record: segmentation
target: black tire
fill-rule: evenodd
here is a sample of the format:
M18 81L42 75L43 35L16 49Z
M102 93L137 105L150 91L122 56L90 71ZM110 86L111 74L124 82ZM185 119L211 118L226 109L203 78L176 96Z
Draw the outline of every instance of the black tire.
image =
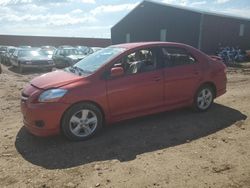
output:
M23 73L23 68L19 62L18 67L18 71L19 73Z
M11 63L9 59L6 60L6 65L9 66L11 65Z
M196 93L194 99L194 105L193 105L195 110L199 112L203 112L208 110L212 105L214 100L215 94L215 93L212 87L208 85L204 85L200 87ZM207 96L208 97L203 96L204 93L201 92L205 92ZM205 105L202 105L203 104Z
M98 107L91 103L86 103L88 102L84 103L81 103L74 105L67 110L62 119L61 124L62 133L66 136L67 139L74 141L81 141L86 140L92 137L98 133L101 129L103 125L103 116L101 111ZM89 115L91 115L90 116L94 114L96 115L97 123L95 124L95 128L93 128L93 133L92 131L89 135L83 136L78 136L71 130L74 125L74 122L72 125L71 119L74 115L74 117L79 114L81 110L88 110L90 114L87 115L87 120ZM85 132L85 128L81 128L82 130L80 131ZM90 127L90 124L86 126ZM75 126L78 126L78 123L76 123L77 125ZM79 127L80 125L82 123L79 123Z
M52 72L53 68L47 68L46 71L48 72Z

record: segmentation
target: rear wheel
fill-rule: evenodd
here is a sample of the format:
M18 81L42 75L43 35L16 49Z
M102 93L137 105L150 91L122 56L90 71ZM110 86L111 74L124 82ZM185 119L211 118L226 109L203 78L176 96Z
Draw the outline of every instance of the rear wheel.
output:
M23 73L23 68L19 62L18 67L18 71L19 73Z
M61 127L64 134L68 139L75 141L80 141L88 139L95 135L102 127L103 116L99 108L94 105L90 103L81 103L71 107L65 114L62 120L62 124Z
M213 103L214 97L214 92L212 88L209 85L205 85L201 87L197 92L195 96L194 103L195 109L198 111L205 111L209 109Z
M54 69L52 68L47 68L46 71L48 72L50 72Z

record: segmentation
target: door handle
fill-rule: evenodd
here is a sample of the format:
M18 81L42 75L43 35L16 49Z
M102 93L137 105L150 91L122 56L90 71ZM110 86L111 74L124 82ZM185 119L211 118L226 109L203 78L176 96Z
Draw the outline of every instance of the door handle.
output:
M153 80L156 81L160 81L162 79L159 77L154 77Z

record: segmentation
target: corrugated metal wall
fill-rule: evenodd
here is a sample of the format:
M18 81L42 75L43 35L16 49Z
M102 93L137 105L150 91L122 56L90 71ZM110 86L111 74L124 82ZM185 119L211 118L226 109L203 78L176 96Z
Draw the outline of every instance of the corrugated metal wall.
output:
M250 21L243 20L231 18L229 17L222 17L211 15L205 15L204 17L204 21L202 31L203 35L202 40L202 49L207 52L209 53L213 53L221 46L237 47L237 46L243 49L250 49ZM240 36L240 25L244 23L244 29L243 36Z

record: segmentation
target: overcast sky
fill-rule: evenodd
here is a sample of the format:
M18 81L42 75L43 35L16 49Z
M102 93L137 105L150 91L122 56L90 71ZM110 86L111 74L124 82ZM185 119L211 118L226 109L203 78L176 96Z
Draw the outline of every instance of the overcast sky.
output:
M0 34L26 35L47 36L89 37L104 38L110 38L110 28L116 23L138 4L141 0L62 0L0 0ZM155 1L184 6L185 7L191 7L197 9L234 15L247 18L250 18L250 0L155 0Z

